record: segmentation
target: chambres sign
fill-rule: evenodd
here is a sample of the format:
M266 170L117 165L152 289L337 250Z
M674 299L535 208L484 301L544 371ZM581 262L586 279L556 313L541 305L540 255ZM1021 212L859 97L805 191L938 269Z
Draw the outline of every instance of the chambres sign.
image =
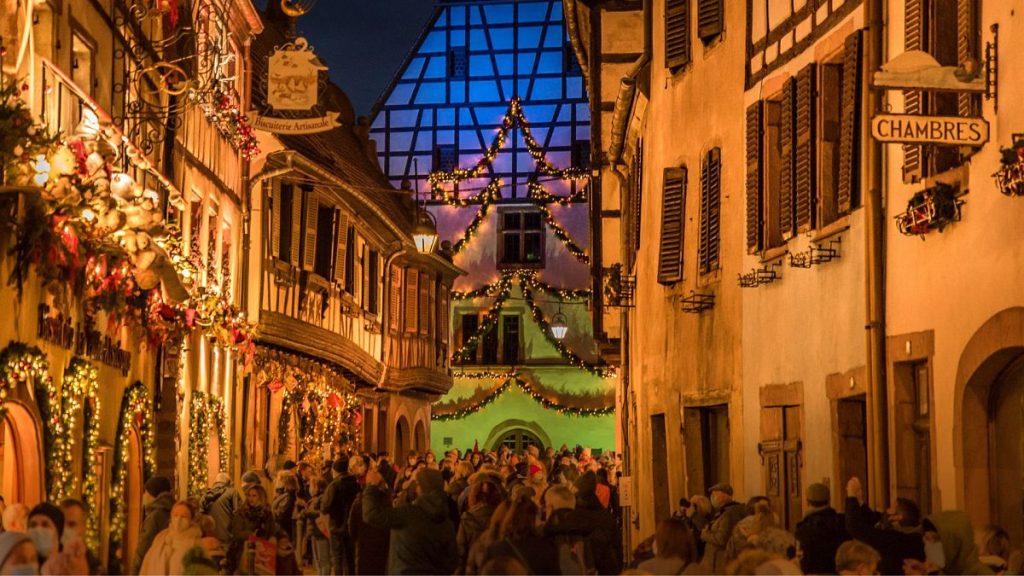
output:
M967 117L930 116L899 114L878 114L872 119L871 128L872 137L881 142L910 143L930 143L943 145L980 147L989 140L989 125L984 119Z
M76 355L86 357L118 370L122 376L127 376L131 367L131 352L121 348L117 341L95 329L93 318L87 314L83 322L73 324L69 317L58 311L51 315L51 308L46 304L40 304L38 310L37 338L71 351Z

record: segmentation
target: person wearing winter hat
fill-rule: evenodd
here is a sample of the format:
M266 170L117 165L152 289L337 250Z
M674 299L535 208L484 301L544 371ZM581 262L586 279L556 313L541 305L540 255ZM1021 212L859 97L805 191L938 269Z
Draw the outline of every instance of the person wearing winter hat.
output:
M32 540L25 534L21 532L9 532L0 533L0 574L25 574L38 573L39 569L38 555Z
M840 545L849 539L846 530L844 517L830 505L830 491L827 485L820 483L811 483L806 490L807 508L803 519L797 523L795 533L803 554L800 562L802 571L807 574L831 574L836 572L836 555Z
M157 535L170 525L171 510L175 503L170 479L164 476L154 476L145 483L143 497L144 515L140 534L132 565L132 574L138 574L147 553Z
M60 544L64 527L64 516L59 508L47 502L43 502L34 507L29 514L27 528L27 536L32 540L37 552L40 564L44 563L48 558L60 551Z
M249 470L241 476L242 488L242 494L251 486L256 485L261 485L261 480L260 476L258 472L254 470Z

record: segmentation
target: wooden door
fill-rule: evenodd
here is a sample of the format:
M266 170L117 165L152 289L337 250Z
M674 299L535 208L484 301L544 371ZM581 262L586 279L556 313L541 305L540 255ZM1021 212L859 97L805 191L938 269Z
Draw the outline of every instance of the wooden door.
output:
M1017 361L996 380L991 393L990 450L990 473L993 523L1006 529L1012 542L1020 542L1024 534L1024 458L1021 428L1024 423L1024 359Z
M651 439L652 467L652 487L654 498L655 524L668 517L673 509L670 503L667 454L667 434L664 414L651 415Z
M687 482L687 496L698 495L704 495L710 486L706 480L704 470L704 455L705 451L703 446L701 409L697 408L684 408L684 416L683 437L685 457L685 467Z
M836 480L836 486L844 486L848 479L855 476L861 480L865 490L864 494L867 499L868 460L867 453L866 399L862 395L857 397L840 399L837 403L838 458L839 476Z
M762 459L765 493L771 499L772 507L787 529L793 530L802 515L801 488L801 408L797 406L762 407L761 428L761 442L758 449Z

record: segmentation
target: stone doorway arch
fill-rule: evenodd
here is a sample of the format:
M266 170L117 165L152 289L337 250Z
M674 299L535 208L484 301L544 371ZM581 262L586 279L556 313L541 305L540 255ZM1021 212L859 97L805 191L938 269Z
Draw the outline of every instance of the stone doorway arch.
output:
M7 502L35 503L46 500L43 483L44 473L42 438L39 420L29 406L19 401L8 400L5 404L5 413L0 424L0 487Z
M395 462L404 462L407 455L411 449L412 436L408 419L403 415L397 420L395 428L395 437L394 444L395 448L394 459Z
M530 437L535 438L541 444L537 447L543 452L546 447L552 446L550 438L546 432L535 422L528 422L516 419L509 419L499 424L492 429L486 441L483 445L488 449L497 450L506 438L512 434L518 434L521 438L518 442L523 443L522 438L524 438L528 441ZM521 449L526 448L523 445Z
M427 439L425 426L422 419L415 424L414 441L414 449L422 455L429 447L427 443Z

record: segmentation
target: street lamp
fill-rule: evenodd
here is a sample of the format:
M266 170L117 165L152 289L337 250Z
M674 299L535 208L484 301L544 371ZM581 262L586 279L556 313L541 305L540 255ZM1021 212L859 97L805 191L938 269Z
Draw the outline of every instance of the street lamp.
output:
M566 317L561 313L561 309L559 305L559 309L552 319L550 326L552 334L557 340L563 340L567 333L568 327Z
M413 238L417 251L421 254L429 254L434 251L438 241L438 235L435 221L433 216L428 210L419 208L417 210L417 221L413 233Z

